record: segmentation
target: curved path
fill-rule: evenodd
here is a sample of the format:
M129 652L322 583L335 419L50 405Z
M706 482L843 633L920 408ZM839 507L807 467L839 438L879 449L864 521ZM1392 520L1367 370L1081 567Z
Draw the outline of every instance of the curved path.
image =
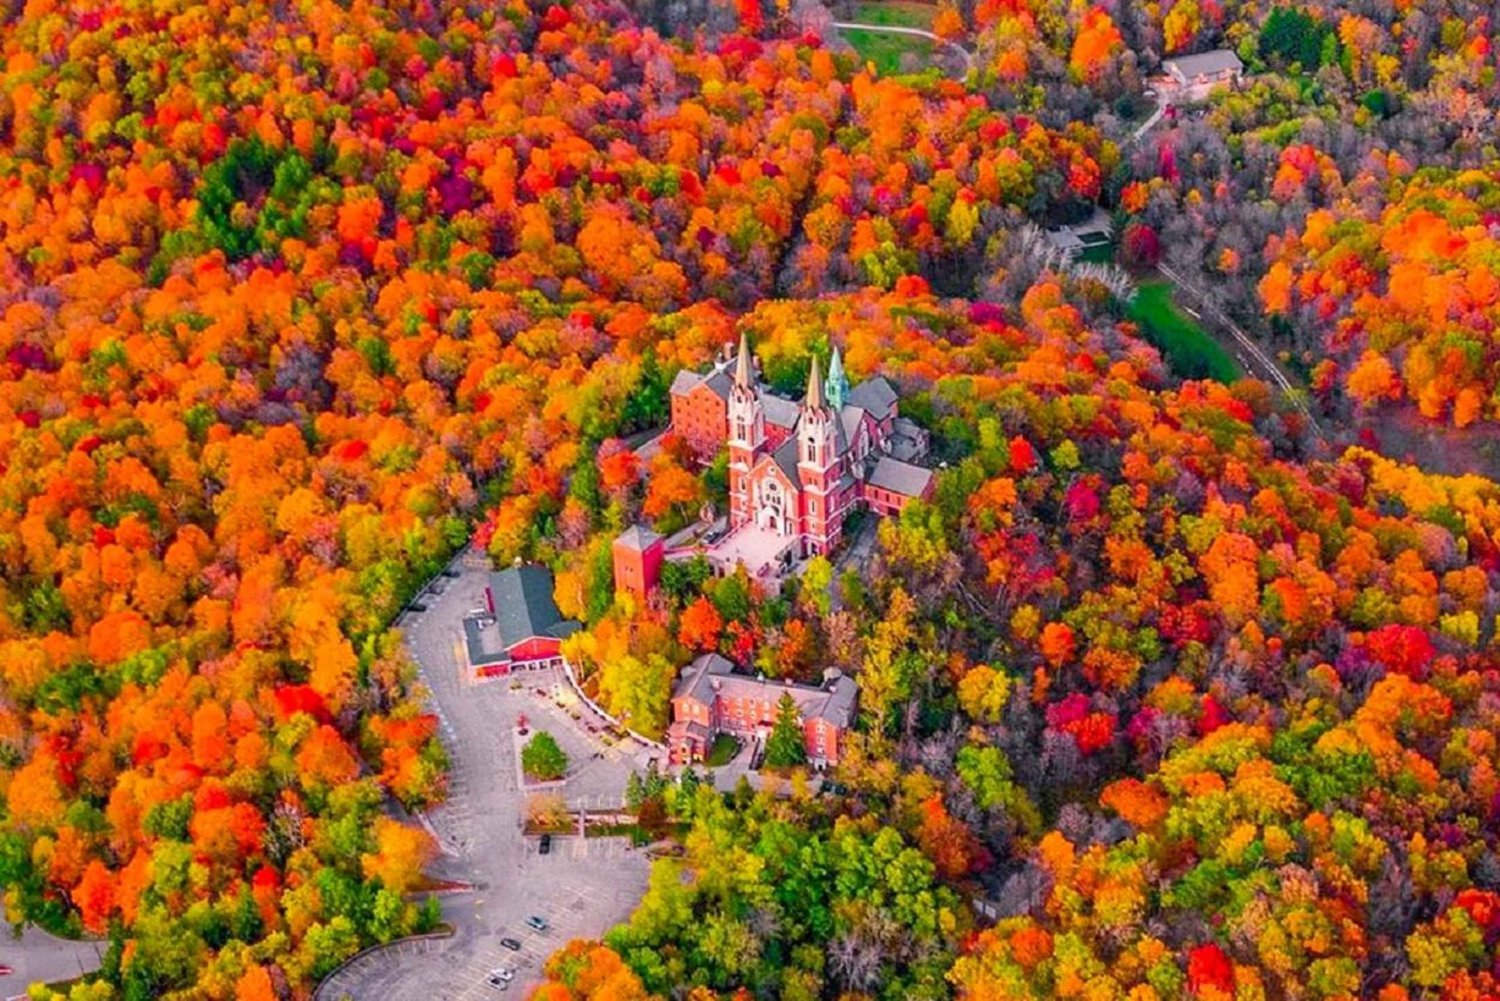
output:
M444 854L428 869L434 877L473 884L475 890L441 896L443 919L455 929L452 937L406 941L367 953L339 970L317 989L318 1001L357 1001L483 999L501 996L484 982L490 970L502 966L516 971L509 997L523 997L537 981L545 958L571 938L594 938L629 915L646 886L648 860L620 839L556 838L548 855L539 855L536 838L524 838L520 826L529 791L520 788L512 728L519 713L553 735L571 758L563 794L571 805L617 806L630 770L642 770L645 752L631 744L603 745L558 670L526 672L484 684L471 684L462 670L461 620L468 610L483 606L489 560L466 550L451 564L458 577L440 577L442 592L420 597L427 611L405 613L401 622L405 643L419 670L451 761L449 800L425 818ZM525 926L525 918L535 913L551 924L541 934ZM501 946L501 938L517 940L519 951Z
M1248 357L1243 359L1249 361L1283 392L1284 396L1301 412L1319 438L1327 442L1327 435L1303 400L1303 391L1287 375L1276 361L1252 338L1217 308L1211 305L1201 291L1173 269L1164 264L1158 264L1157 270L1179 290L1186 292L1198 301L1205 315L1227 331Z
M972 54L964 47L954 42L943 39L928 30L904 26L871 24L858 22L836 22L832 26L842 31L848 29L877 33L896 34L928 39L937 45L953 48L963 56L966 74L974 68Z
M18 938L0 933L0 964L14 971L0 976L0 997L24 996L27 985L36 982L50 983L75 978L94 971L99 967L106 943L102 941L62 939L35 927L27 927Z

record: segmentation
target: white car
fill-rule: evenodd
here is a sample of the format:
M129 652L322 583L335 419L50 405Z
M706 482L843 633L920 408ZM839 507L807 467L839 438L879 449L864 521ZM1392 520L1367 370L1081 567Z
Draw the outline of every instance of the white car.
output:
M508 982L513 980L515 975L514 970L507 968L501 967L492 970L490 976Z

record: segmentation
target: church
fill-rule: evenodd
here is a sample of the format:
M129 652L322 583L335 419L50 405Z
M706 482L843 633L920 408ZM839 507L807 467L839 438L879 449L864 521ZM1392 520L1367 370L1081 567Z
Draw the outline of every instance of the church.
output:
M850 387L836 346L825 380L815 356L811 364L805 395L800 404L769 394L754 380L747 340L742 335L726 400L730 532L745 528L787 541L786 550L797 558L829 553L839 543L848 514L862 505L880 514L896 514L913 499L931 495L933 472L912 462L927 453L927 432L898 414L898 397L888 381L879 376Z

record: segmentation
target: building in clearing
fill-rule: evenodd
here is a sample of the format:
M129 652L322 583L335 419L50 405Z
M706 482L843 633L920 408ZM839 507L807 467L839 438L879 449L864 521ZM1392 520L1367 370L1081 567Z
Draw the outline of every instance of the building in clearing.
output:
M1173 89L1186 98L1195 100L1205 97L1214 89L1221 86L1233 86L1243 74L1243 63L1234 52L1222 48L1202 53L1171 58L1163 61L1162 67Z
M552 666L561 660L561 641L581 628L581 623L563 618L553 599L553 574L545 567L526 565L492 573L485 591L487 615L466 617L463 621L467 657L471 673L478 678L507 674L515 670Z
M667 734L672 763L681 764L704 760L720 732L751 741L764 743L774 724L783 695L791 695L800 712L808 763L819 769L839 763L844 740L854 721L858 688L853 680L831 669L820 687L748 676L734 671L732 662L717 653L700 655L681 673L672 700L672 721Z

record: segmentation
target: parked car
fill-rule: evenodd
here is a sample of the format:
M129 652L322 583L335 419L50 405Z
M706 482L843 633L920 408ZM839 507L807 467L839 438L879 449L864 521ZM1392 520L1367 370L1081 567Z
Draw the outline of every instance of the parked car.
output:
M500 991L508 991L510 984L509 980L500 977L495 973L491 973L486 979L486 983L493 988Z
M409 611L416 613L426 612L428 610L428 606L424 603L420 602L413 602L409 607Z
M518 951L523 947L520 941L511 937L505 937L500 940L500 944L506 948L514 951Z
M502 980L508 982L514 979L515 974L514 970L504 967L500 967L491 971L490 976L497 977Z
M552 835L545 833L541 835L539 843L539 854L545 855L551 853Z
M544 932L550 927L544 918L535 915L531 915L526 920L527 925L539 932Z
M456 578L461 575L461 571L455 567L449 566L442 571L442 576L449 578Z

